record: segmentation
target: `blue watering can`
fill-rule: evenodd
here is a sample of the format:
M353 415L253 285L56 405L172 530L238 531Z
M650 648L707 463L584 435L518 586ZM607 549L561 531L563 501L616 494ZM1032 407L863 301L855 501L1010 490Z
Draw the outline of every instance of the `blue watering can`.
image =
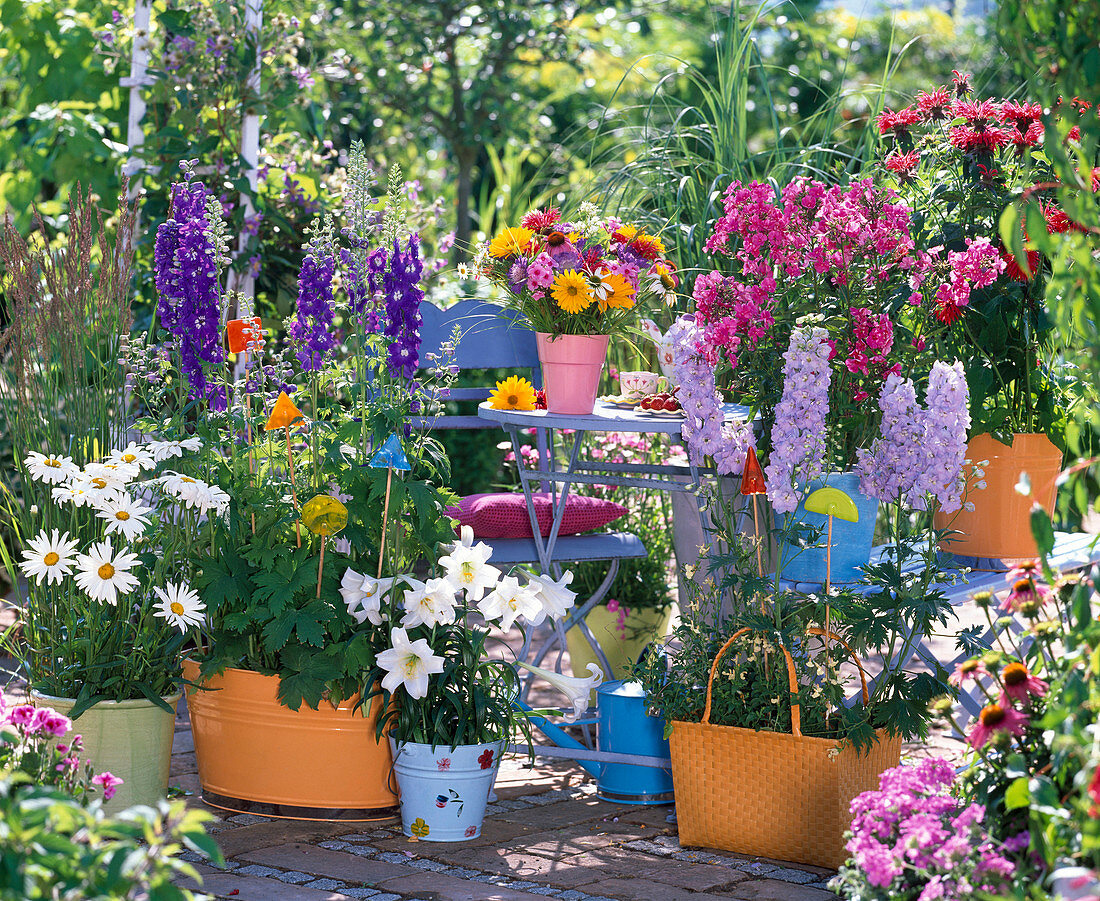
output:
M597 746L600 751L635 754L666 759L670 757L669 743L664 737L664 725L662 720L647 713L644 693L639 683L617 680L601 684L597 689ZM671 804L674 800L671 769L620 763L604 763L598 775L597 798L619 803L645 805Z

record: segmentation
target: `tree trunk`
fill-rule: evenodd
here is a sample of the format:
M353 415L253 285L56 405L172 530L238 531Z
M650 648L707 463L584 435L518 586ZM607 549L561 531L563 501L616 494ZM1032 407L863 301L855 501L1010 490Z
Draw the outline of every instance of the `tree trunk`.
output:
M455 234L455 240L452 252L452 260L455 265L468 259L472 254L471 240L472 236L472 226L470 210L473 170L477 156L456 149L455 157L458 170L456 193L457 208Z

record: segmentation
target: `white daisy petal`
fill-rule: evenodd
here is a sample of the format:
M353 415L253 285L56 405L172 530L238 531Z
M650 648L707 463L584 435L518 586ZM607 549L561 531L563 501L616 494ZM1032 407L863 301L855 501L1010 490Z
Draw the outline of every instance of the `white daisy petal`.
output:
M35 578L36 584L41 585L44 577L48 584L60 583L63 578L71 573L72 567L76 561L74 555L77 543L66 533L59 534L59 529L53 529L49 536L44 532L29 540L20 567L28 579Z
M154 615L165 619L182 632L186 632L189 627L202 625L205 621L206 607L196 592L185 583L176 584L167 582L164 589L155 586L154 591L159 601L154 607Z
M139 580L130 572L134 566L140 565L136 555L121 553L115 554L110 538L91 546L87 554L77 556L76 561L77 571L75 579L79 587L96 601L117 605L119 594L127 594L137 587Z

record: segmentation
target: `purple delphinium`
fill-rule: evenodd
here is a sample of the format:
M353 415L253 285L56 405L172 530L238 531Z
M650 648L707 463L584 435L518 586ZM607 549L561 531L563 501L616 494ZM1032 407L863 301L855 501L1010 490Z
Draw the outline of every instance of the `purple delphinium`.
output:
M869 450L859 448L855 468L860 477L860 491L885 503L893 503L904 497L912 504L913 490L920 474L924 456L922 446L924 427L924 412L918 402L912 381L891 373L887 378L878 403L882 412L881 437L876 439Z
M334 309L334 297L332 285L336 264L331 228L326 222L316 221L310 233L310 241L299 273L298 286L297 315L290 323L287 330L288 337L295 348L299 364L304 371L320 371L325 358L337 343L332 328Z
M383 332L390 341L387 353L387 367L392 378L412 379L419 367L420 327L422 321L419 308L424 296L420 283L423 271L418 235L409 236L405 249L395 239L387 270L382 279L382 291L385 301L385 318Z
M846 847L852 858L839 876L843 888L852 890L860 898L917 897L922 901L962 901L982 892L998 893L1009 886L1016 867L1005 855L1006 848L991 838L983 823L986 812L982 805L964 802L953 794L955 775L949 761L933 758L914 765L889 769L881 775L879 789L862 793L851 802L852 824Z
M687 446L690 462L697 466L704 465L706 456L713 458L717 472L722 475L738 473L742 471L748 447L754 445L754 437L750 422L724 423L720 398L716 387L713 368L704 361L695 348L702 335L690 314L677 320L667 333L673 355L672 376L679 386L677 397L685 414L681 432Z
M962 506L963 466L967 454L966 437L970 425L969 404L969 391L962 365L959 361L951 365L937 361L930 372L927 396L927 408L924 418L924 431L921 445L924 459L920 468L921 476L915 487L921 495L933 494L944 514L955 512Z
M158 321L171 336L179 359L180 372L186 377L190 399L204 398L214 410L226 409L224 388L208 381L205 366L224 364L225 357L221 339L220 287L215 250L206 217L207 191L204 185L186 180L173 186L170 218L158 228L154 251L155 281L158 293Z
M794 331L784 358L784 380L782 397L776 406L770 460L766 468L768 496L775 510L784 514L793 512L799 504L798 485L806 483L824 474L826 443L826 420L829 409L828 395L831 377L826 329L817 327L802 327Z

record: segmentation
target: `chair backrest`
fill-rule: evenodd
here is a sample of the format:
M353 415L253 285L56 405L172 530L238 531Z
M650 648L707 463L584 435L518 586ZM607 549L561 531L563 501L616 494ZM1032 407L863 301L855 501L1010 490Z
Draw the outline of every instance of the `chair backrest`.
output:
M460 370L510 369L530 379L536 387L541 387L541 375L534 332L516 322L517 314L494 304L479 300L465 300L443 310L427 301L421 304L421 360L426 359L428 353L439 353L441 346L452 337L457 325L460 334L454 362ZM436 417L432 425L438 428L464 428L497 426L480 420L480 425L472 424L471 417ZM449 396L454 400L484 400L489 396L490 386L474 388L455 388Z

